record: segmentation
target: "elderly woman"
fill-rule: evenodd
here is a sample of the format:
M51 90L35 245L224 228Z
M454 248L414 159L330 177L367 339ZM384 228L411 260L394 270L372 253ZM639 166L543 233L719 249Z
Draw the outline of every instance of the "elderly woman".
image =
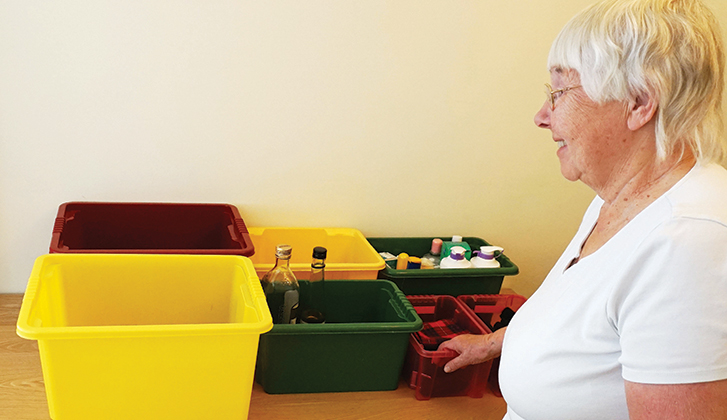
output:
M551 131L564 178L582 181L597 193L573 239L538 290L518 312L507 329L485 336L461 336L440 346L461 353L444 368L449 371L501 355L500 384L508 409L505 420L570 419L727 419L727 171L716 163L724 162L726 154L722 130L722 101L724 56L719 28L712 13L698 0L606 0L583 11L566 25L552 45L548 63L551 79L545 103L535 116L535 124Z

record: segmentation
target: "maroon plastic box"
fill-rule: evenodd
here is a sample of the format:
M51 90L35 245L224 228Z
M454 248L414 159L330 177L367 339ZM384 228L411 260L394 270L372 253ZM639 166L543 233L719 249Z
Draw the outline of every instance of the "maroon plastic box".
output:
M469 396L475 398L482 398L488 387L488 381L491 365L491 361L476 365L468 366L446 374L443 369L445 364L457 356L456 352L448 350L426 350L415 334L411 334L409 346L403 369L403 375L410 387L416 390L415 396L417 400L427 400L433 397L460 396ZM486 334L490 332L483 322L461 301L451 296L443 295L439 296L406 296L424 323L445 320L452 320L456 326L460 327L474 334Z
M236 207L226 204L81 202L68 202L60 205L53 230L50 248L50 253L139 253L162 254L213 254L250 256L254 255L254 247L245 224Z
M525 303L526 298L520 295L512 294L493 294L491 295L462 295L457 298L464 303L475 313L477 317L487 325L494 326L502 321L502 314L505 309L508 308L515 312ZM493 360L490 376L488 380L489 386L494 395L502 396L499 385L498 374L500 358L499 357Z

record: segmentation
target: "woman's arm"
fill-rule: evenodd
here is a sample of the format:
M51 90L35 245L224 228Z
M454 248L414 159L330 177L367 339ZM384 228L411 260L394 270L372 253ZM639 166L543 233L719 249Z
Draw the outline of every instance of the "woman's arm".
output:
M727 380L687 384L672 384L664 385L636 383L625 381L625 388L630 420L722 420L727 419Z
M501 354L504 335L506 328L501 328L491 334L479 335L466 334L457 336L441 344L437 350L451 349L460 354L445 365L444 371L448 373L468 365L481 363L499 356Z

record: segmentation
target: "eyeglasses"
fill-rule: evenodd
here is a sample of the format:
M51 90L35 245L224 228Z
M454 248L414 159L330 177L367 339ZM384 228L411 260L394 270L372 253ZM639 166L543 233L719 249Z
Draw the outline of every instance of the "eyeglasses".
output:
M551 106L551 110L554 110L555 106L555 102L565 93L569 91L583 86L580 85L567 87L557 90L553 90L551 85L545 82L546 91L545 91L547 99Z

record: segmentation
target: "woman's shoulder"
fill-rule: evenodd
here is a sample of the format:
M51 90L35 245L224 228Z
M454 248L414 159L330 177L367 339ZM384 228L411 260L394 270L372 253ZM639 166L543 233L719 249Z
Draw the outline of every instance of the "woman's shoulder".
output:
M717 164L698 165L698 164L677 184L665 194L665 199L671 207L673 217L691 218L705 220L710 220L727 226L727 169Z

